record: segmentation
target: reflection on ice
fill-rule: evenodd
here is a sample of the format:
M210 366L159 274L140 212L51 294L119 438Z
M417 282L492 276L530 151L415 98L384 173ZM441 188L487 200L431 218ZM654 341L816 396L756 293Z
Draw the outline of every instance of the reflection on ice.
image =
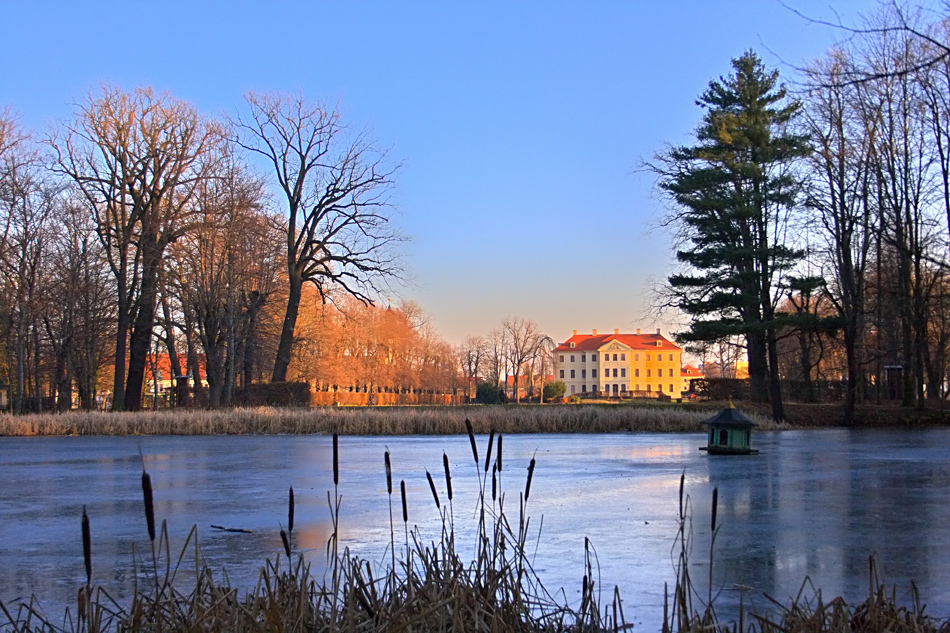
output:
M828 596L840 594L851 600L862 597L867 588L867 556L876 554L883 576L906 595L914 578L933 615L950 616L950 503L950 430L858 431L831 430L756 434L757 456L715 457L699 452L704 435L529 435L504 438L506 508L516 509L531 456L538 457L529 506L533 529L543 524L534 563L551 592L562 586L569 601L580 600L584 536L590 537L600 563L600 586L606 596L618 584L635 622L656 628L662 612L664 582L674 582L671 549L675 535L679 477L684 470L694 519L692 560L702 595L706 594L710 498L713 485L719 488L719 524L713 578L719 614L727 614L739 601L738 585L752 587L743 600L764 608L763 592L783 600L797 593L806 575ZM134 580L133 551L149 551L141 499L139 443L152 478L157 520L167 520L173 551L181 546L192 525L197 525L202 556L234 584L252 587L264 560L280 553L279 523L286 520L287 488L295 487L295 548L306 552L317 578L321 577L331 530L326 491L332 488L331 438L323 436L243 437L53 438L1 438L0 450L0 598L7 603L36 593L54 614L73 601L84 576L79 525L82 506L86 504L92 524L94 578L116 596L128 595ZM394 481L406 480L410 521L423 543L437 539L442 525L424 473L428 467L444 500L442 451L450 456L454 494L453 508L460 553L474 551L476 471L467 437L340 437L341 545L372 561L388 565L392 537L383 456L387 446L391 452ZM397 552L405 546L398 486L393 497ZM250 529L252 534L227 533L209 529L211 524Z

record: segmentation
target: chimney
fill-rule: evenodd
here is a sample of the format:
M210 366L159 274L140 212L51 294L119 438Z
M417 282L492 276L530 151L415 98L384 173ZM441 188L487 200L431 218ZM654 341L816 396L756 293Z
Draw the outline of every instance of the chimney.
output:
M636 334L639 335L641 334L641 329L639 328L636 329Z
M577 334L577 330L575 330L577 329L573 330L573 334L571 335L576 336Z
M592 335L595 336L597 336L597 330L595 329L592 330Z
M661 335L661 329L659 328L657 328L656 333L657 335Z
M619 329L614 329L614 336L619 335Z

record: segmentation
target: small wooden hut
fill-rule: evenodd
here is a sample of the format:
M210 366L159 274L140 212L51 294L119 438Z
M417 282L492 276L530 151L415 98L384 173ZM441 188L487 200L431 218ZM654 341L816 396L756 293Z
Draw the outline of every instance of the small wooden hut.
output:
M757 425L748 418L738 411L730 401L729 406L705 421L708 428L708 441L707 446L699 448L713 455L741 455L755 454L759 452L751 448L751 429Z

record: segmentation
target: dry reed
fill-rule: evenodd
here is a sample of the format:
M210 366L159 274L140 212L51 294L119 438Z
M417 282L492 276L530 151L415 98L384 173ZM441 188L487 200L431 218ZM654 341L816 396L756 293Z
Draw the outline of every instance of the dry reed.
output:
M165 410L130 413L96 412L77 412L15 416L0 414L0 436L115 435L131 436L158 435L294 434L387 435L445 435L466 433L470 424L473 433L484 434L493 429L498 433L597 433L639 431L650 432L693 432L703 430L702 422L712 414L711 410L691 406L623 405L482 406L474 405L451 407L335 407L304 409L266 407L228 410ZM751 415L763 430L790 428Z

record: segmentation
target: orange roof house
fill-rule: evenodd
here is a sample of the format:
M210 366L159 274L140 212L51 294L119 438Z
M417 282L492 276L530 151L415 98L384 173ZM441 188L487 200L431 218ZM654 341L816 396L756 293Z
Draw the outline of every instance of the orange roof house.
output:
M654 334L644 334L638 329L634 335L613 330L613 334L600 334L595 330L590 334L578 334L575 329L571 337L555 348L556 378L565 382L568 394L583 394L614 397L657 397L660 393L678 398L683 391L682 350L658 331Z

